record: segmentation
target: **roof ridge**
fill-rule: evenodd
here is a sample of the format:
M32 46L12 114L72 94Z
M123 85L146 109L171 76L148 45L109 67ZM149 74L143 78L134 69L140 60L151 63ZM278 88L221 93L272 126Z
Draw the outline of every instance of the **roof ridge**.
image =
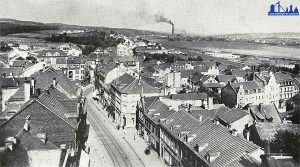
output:
M36 101L42 105L43 106L50 111L55 115L58 117L70 126L75 129L76 127L77 126L74 127L69 123L62 118L56 113L50 109L38 99ZM66 117L66 119L67 119L67 118Z
M123 89L123 91L127 91L125 90L135 82L136 78L135 78L132 76L126 73L121 76L121 77L126 75L127 75L134 78L134 80L128 85ZM116 79L118 79L117 77ZM119 78L120 78L120 77L119 77Z

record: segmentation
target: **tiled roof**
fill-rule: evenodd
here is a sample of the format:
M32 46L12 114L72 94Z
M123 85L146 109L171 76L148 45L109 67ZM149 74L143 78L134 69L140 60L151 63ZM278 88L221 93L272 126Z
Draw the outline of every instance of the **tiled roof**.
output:
M194 70L182 70L180 71L181 77L182 78L188 78L192 76L196 71Z
M206 100L208 96L207 95L206 93L185 93L183 94L176 94L170 95L170 98L174 100Z
M54 69L50 68L40 72L36 73L31 76L32 77L36 80L36 89L40 88L43 90L53 84L53 78L56 78L57 85L64 91L71 96L76 96L76 87L75 83L70 80L60 71L55 71Z
M204 83L203 86L207 88L221 88L225 85L223 85L219 83Z
M229 124L230 124L244 117L248 114L247 111L237 108L233 109L230 109L223 114L219 116L220 119L225 122Z
M207 72L208 70L209 69L205 66L196 66L195 69L196 71L201 73L202 72Z
M191 109L189 113L197 119L199 119L201 115L202 119L202 120L206 120L208 118L214 120L216 118L221 116L229 110L230 109L224 106L223 106L221 107L220 107L216 109L212 109L210 110L206 109L202 109L198 110L200 109L195 110Z
M283 72L276 72L274 75L277 81L279 82L292 81L293 79L290 75L282 73Z
M113 86L121 92L124 93L129 94L154 93L159 93L159 91L143 81L144 80L134 78L134 77L126 73L125 74L114 80L112 86Z
M153 87L158 88L160 88L164 85L160 82L156 82L158 81L154 79L147 76L141 75L141 79L146 83Z
M161 123L162 127L170 133L172 134L179 139L183 136L178 135L182 132L189 132L195 129L200 122L190 114L188 112L180 110L170 115L167 119L162 122Z
M248 81L244 82L239 82L233 83L231 84L233 88L235 88L238 93L238 90L240 86L241 85L242 85L244 90L248 90L248 93L255 93L255 91L259 89L262 90L263 90L261 86L255 81Z
M21 74L23 70L21 67L12 67L8 68L0 68L0 76L2 77L4 73L6 76L6 77L10 76L10 72L11 73L15 76L17 76Z
M196 83L201 81L199 80L205 76L199 72L196 72L196 74L195 72L191 78L191 82Z
M61 50L57 50L59 49L55 50L45 50L41 51L38 53L38 57L47 57L46 53L47 55L47 53L51 53L51 57L54 57L54 55L52 54L59 53L59 56L57 57L67 57L66 53L65 53Z
M67 64L67 59L64 57L60 57L56 59L56 64Z
M24 60L17 60L13 62L12 67L25 67L26 63L26 61Z
M70 113L69 109L73 109L71 107L67 107L63 104L67 104L61 102L54 96L50 93L51 94L45 93L40 96L39 97L37 100L39 102L44 106L51 111L56 115L63 120L72 127L75 128L77 123L73 120L68 119L65 115L65 113Z
M108 63L104 63L98 64L96 68L97 72L100 72L101 73L105 76L112 70L117 67L117 63L115 62L106 62Z
M54 104L57 106L50 107L51 104L48 103L46 99L41 100L33 100L29 102L16 114L13 117L0 127L0 133L6 135L0 135L0 146L4 144L6 138L12 136L16 136L24 126L26 116L30 115L30 133L33 134L42 133L46 133L50 142L57 143L59 148L61 142L73 142L75 138L74 129L68 122L65 118L63 118L61 114L60 107L56 107L60 104ZM54 100L50 102L60 103ZM45 104L47 104L47 109Z
M255 124L255 127L261 140L268 141L269 141L273 140L278 131L288 131L295 134L300 134L300 124L293 124L275 123L259 123Z
M237 136L233 136L226 128L221 125L217 125L213 123L210 119L208 119L199 124L188 134L195 134L196 137L187 143L193 151L197 143L199 145L207 143L207 147L197 154L201 159L205 159L205 158L209 152L220 152L219 156L211 162L207 162L209 166L230 166L231 163L239 159L247 153L250 153L259 149L259 147L251 142L243 138Z
M267 121L275 123L280 123L282 122L277 109L276 110L276 106L273 104L261 104L259 105L254 105L250 106L250 111L255 115L255 119L260 120Z
M240 77L245 77L246 76L248 72L244 70L237 69L233 69L231 72L233 76Z
M236 76L232 75L218 75L217 74L216 79L218 82L223 82L228 83L226 82L231 82L236 79Z
M144 109L147 109L158 100L159 100L159 97L157 96L152 96L148 97L144 97Z
M157 100L147 109L146 114L146 116L150 119L157 124L159 123L161 119L165 119L176 111L172 110L169 110L168 106L162 102L158 100Z
M67 64L85 64L87 60L86 58L82 57L77 57L79 58L71 59L67 59Z

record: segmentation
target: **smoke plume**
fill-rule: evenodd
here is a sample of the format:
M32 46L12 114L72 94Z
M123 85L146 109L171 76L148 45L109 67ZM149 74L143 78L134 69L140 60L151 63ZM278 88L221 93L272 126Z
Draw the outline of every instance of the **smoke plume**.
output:
M172 25L174 25L174 24L171 20L167 18L162 15L155 15L155 21L157 22L161 22L168 23Z

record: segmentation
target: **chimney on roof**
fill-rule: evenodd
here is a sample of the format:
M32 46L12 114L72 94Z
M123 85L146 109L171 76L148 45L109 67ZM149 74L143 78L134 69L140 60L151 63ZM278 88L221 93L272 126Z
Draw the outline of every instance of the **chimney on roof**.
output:
M31 81L31 96L35 95L35 91L36 85L35 87L36 83L36 81L32 76Z
M14 146L15 146L17 142L17 138L15 137L8 137L5 141L5 146L11 150L12 152L14 148Z
M237 136L237 131L238 130L234 129L233 128L232 133L233 136Z
M171 106L170 104L168 107L168 110L172 110L173 108L172 104Z
M203 116L201 115L199 115L198 120L201 122L203 118Z
M248 141L250 140L250 131L248 130L246 130L246 132L245 136Z
M207 102L207 109L209 110L213 108L213 97L208 97Z
M29 114L26 118L26 120L23 128L27 133L29 131L30 127L30 116Z
M212 162L217 158L219 157L220 153L221 152L210 152L208 153L207 154L207 161L211 163Z
M263 104L261 102L258 106L259 111L261 111L262 107Z
M53 82L52 85L53 83L53 87L56 87L57 83L56 77L53 78Z
M26 77L25 76L24 87L24 94L25 100L24 98L25 102L29 100L30 100L31 90L31 84L29 80L28 81Z
M195 147L195 150L199 153L205 149L208 145L208 143L204 143L199 145L198 142Z
M219 125L220 124L219 119L220 118L216 118L214 121L214 122L215 125Z
M46 143L47 141L47 134L45 133L38 133L37 136L43 143Z

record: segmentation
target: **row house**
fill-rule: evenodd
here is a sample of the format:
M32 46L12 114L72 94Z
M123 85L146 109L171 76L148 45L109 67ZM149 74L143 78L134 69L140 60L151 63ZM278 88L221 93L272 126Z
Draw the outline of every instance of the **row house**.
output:
M160 138L161 142L160 151L160 158L166 163L171 166L233 166L237 165L242 166L248 166L243 163L258 165L256 162L260 160L259 156L264 152L256 145L242 137L237 136L236 130L229 130L221 125L217 120L213 121L210 119L203 120L201 121L192 116L188 113L183 111L178 111L170 116L161 123L161 134ZM244 157L250 157L244 162L239 161L242 159L247 159Z
M195 67L193 68L198 72L202 73L204 75L209 75L214 76L219 75L220 71L219 71L218 67L215 62L211 61L195 61L190 64Z
M250 104L257 105L261 103L266 104L270 104L274 103L278 108L279 104L279 85L276 80L273 74L271 73L270 73L268 78L264 76L259 74L259 75L255 74L254 73L255 77L253 81L249 81L232 83L229 82L227 85L222 88L221 95L223 102L226 106L232 107L239 106L243 107L248 104Z
M83 58L84 57L81 57L73 59L68 59L67 62L67 68L65 69L64 70L67 75L67 77L71 80L83 80L85 79L87 75L86 73L88 72L87 59Z
M67 59L68 57L66 53L61 50L57 50L57 49L55 50L44 50L39 52L37 56L37 61L40 62L44 62L46 66L50 66L56 69L57 69L57 59Z
M273 72L261 72L259 73L254 73L254 77L253 80L258 82L263 88L264 94L264 99L263 103L265 104L269 104L274 103L277 108L279 108L279 102L280 98L279 94L280 90L280 85L277 81Z
M137 112L138 116L136 117L139 119L137 129L141 136L143 136L145 140L156 152L159 156L160 150L159 152L160 146L160 122L164 120L176 111L174 110L164 103L159 100L159 97L142 97L142 106L138 105Z
M69 56L77 57L81 55L82 55L82 50L77 46L71 43L65 43L67 44L63 44L58 47L58 49L64 52Z
M41 90L36 83L45 82L42 80L25 80L24 87L24 98L29 99L21 108L17 114L0 126L0 133L4 135L0 135L0 166L33 166L37 165L36 162L43 166L78 166L81 152L87 139L88 126L86 123L86 119L85 100L80 98L70 98L66 91L61 91L61 87L53 82ZM70 86L70 90L75 88Z
M242 166L258 166L260 160L259 156L264 152L256 145L248 141L249 135L244 136L248 139L243 138L243 129L234 129L244 127L248 122L249 116L247 112L239 109L230 109L225 107L221 107L217 109L201 109L196 111L191 108L190 110L176 109L162 100L162 97L142 97L137 107L138 131L155 150L163 162L170 166L231 166L235 165ZM245 160L242 163L241 159Z
M279 90L280 99L283 100L282 104L283 106L281 107L284 107L286 101L294 96L299 92L299 88L296 84L294 78L293 78L288 74L286 74L281 72L277 72L274 74L277 81L280 85L280 92Z
M97 64L95 71L95 87L98 91L100 96L103 101L101 102L106 106L110 105L110 96L111 98L110 91L110 85L114 79L115 79L121 76L126 73L131 75L137 78L139 77L140 68L139 66L139 62L137 61L132 57L128 57L124 56L125 57L115 57L117 58L112 57L108 57L101 61L103 62L99 64Z
M142 80L136 78L126 73L125 74L114 80L111 84L111 105L114 109L113 117L118 123L124 127L135 127L136 125L136 110L137 104L141 97L153 96L157 96L161 93L160 92L159 90L151 86Z

